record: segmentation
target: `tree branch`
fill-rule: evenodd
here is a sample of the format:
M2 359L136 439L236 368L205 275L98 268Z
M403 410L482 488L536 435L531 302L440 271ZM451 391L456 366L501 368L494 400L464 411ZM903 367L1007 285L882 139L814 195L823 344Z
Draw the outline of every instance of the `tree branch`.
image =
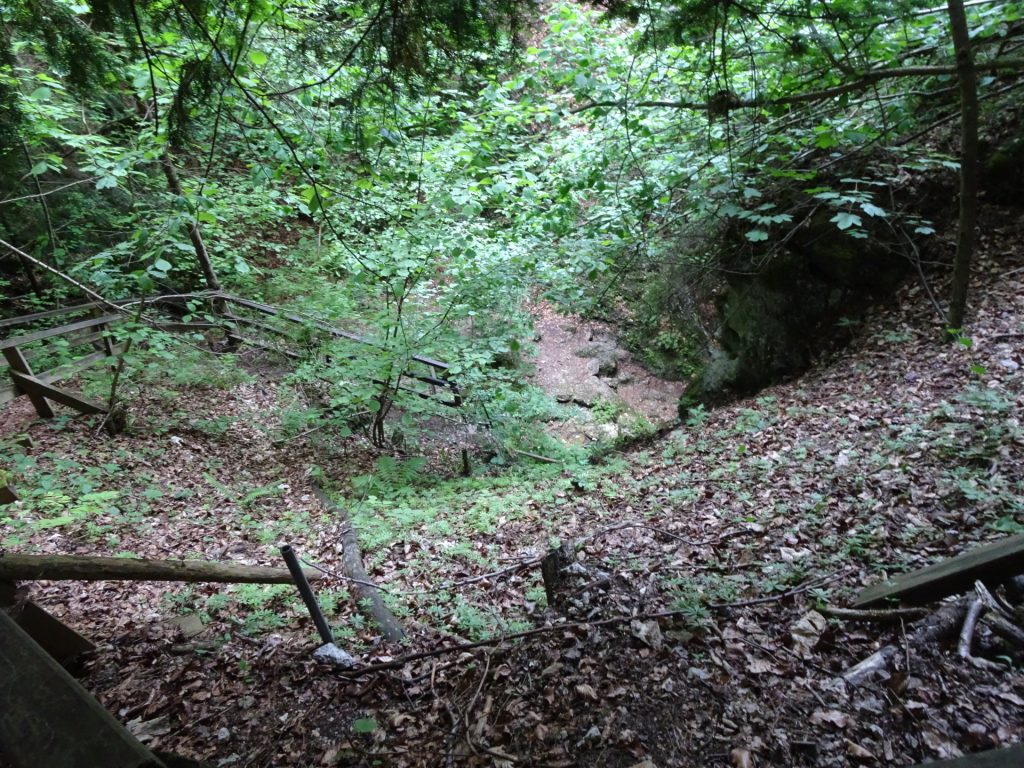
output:
M825 100L849 93L861 91L880 81L899 78L956 75L958 71L956 65L921 65L923 66L900 67L869 70L850 82L828 88L775 98L756 97L749 99L737 99L724 104L717 101L699 102L680 100L655 100L628 102L628 107L639 108L648 107L682 109L697 111L720 111L724 108L730 110L793 105ZM1012 72L1024 70L1024 58L1007 58L976 64L976 69L993 69ZM627 100L610 100L584 104L568 111L573 114L597 108L626 108Z

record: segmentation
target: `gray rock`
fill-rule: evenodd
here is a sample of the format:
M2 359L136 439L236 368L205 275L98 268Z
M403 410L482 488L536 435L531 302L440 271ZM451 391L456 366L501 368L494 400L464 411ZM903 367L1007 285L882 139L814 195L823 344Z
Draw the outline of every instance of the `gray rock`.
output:
M345 651L341 649L333 643L328 643L321 646L314 652L313 657L316 660L323 663L328 663L341 668L351 669L359 666L359 661Z

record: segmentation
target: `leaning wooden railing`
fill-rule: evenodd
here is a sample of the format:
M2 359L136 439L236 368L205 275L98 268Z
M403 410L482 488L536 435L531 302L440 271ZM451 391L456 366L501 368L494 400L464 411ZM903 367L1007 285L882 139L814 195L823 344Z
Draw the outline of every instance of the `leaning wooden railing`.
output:
M139 299L105 303L91 302L0 320L0 334L9 334L0 343L0 350L6 363L7 376L0 375L0 404L22 395L27 396L40 416L47 418L54 416L50 401L62 404L86 414L105 413L106 407L55 385L89 367L110 359L125 348L113 340L112 327L132 315ZM167 297L156 296L146 300L147 304L178 304L177 314L185 315L185 303L193 301L217 302L223 313L213 322L184 321L180 318L146 318L153 326L164 330L186 332L203 332L220 329L230 341L273 350L291 358L299 358L298 339L304 329L311 329L334 339L342 339L364 347L381 348L372 341L317 320L304 318L275 307L224 293L205 292ZM401 377L406 382L399 389L424 398L436 398L444 405L456 407L462 404L458 386L448 378L448 364L420 355L411 355ZM66 348L87 347L92 350L73 355L70 361L44 370L38 370L48 356L47 349L37 349L40 343L51 343L60 339ZM50 320L75 318L82 315L89 316L54 327L10 336L16 330ZM268 335L278 343L260 340Z

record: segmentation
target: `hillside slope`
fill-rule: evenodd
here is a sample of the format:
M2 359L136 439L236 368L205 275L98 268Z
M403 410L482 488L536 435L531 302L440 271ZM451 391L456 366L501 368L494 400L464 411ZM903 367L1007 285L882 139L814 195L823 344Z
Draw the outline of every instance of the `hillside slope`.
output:
M22 402L7 405L0 419L24 501L0 511L5 547L22 551L190 556L272 563L284 541L330 573L318 588L342 643L368 664L457 641L550 626L552 631L352 679L311 662L314 640L308 620L289 589L93 583L36 583L33 598L100 643L84 682L154 746L226 766L395 765L802 766L904 765L1021 740L1024 679L1016 670L977 670L944 646L910 654L887 682L846 687L836 676L886 642L901 643L902 628L820 621L813 609L841 604L888 573L941 559L981 541L1024 529L1022 444L1024 303L1024 219L1018 210L985 211L968 345L944 343L924 289L908 285L896 307L869 314L846 350L794 381L692 419L686 426L597 466L511 468L500 474L458 480L456 457L440 451L429 465L434 476L395 474L352 485L353 476L374 476L373 458L358 441L273 440L286 405L271 378L221 381L227 390L169 384L134 400L135 432L110 440L81 420L34 423ZM311 496L308 469L320 465L360 532L368 569L410 631L410 648L385 647L358 613L337 573L340 527ZM579 545L556 607L547 607L536 560L556 541ZM7 439L23 430L34 436L34 449L19 448ZM39 524L76 509L75 523ZM668 609L672 617L642 618Z

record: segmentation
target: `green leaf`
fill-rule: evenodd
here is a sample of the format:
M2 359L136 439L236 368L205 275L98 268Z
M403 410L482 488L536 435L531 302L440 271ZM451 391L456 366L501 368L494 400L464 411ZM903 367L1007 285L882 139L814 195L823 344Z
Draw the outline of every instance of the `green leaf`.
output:
M261 51L254 49L250 49L248 52L248 57L253 64L257 66L261 66L267 63L268 59L267 55Z
M31 175L36 176L46 172L49 168L49 167L46 161L40 161L34 165L30 171Z
M96 189L101 190L111 188L116 188L118 185L117 179L113 176L108 175L100 178L96 183Z
M172 264L164 259L159 258L154 261L152 266L155 270L166 273L172 269Z
M855 214L844 212L840 212L830 219L831 222L836 223L839 230L847 230L854 226L859 226L863 223L861 217Z
M377 728L377 721L372 718L360 718L352 723L352 730L358 733L373 733Z
M29 96L30 100L42 102L48 101L52 92L50 88L44 86L33 90Z
M860 204L863 211L870 216L884 218L887 216L887 212L883 209L869 202L864 202Z
M753 242L766 241L770 237L766 231L758 229L748 231L745 235L746 239Z

